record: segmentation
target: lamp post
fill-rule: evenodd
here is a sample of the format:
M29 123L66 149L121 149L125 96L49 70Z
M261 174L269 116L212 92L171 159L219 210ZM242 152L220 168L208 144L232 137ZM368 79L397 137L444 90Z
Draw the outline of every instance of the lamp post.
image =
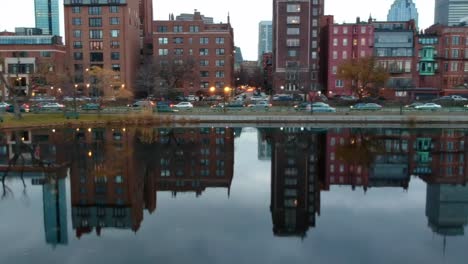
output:
M231 90L231 88L229 87L224 87L223 105L223 109L225 114L226 112L226 98L230 92Z
M77 113L76 95L76 91L78 87L78 84L76 84L74 85L73 94L73 101L74 115L78 114Z

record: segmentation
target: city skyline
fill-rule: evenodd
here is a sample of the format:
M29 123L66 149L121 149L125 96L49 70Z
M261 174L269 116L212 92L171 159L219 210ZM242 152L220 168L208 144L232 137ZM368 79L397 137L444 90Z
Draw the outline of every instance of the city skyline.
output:
M247 9L243 8L245 0L230 2L220 6L212 4L212 1L204 0L197 1L179 0L177 6L169 5L164 5L162 0L153 0L154 20L167 20L170 13L177 15L181 13L192 13L196 9L206 16L213 17L215 23L226 22L229 13L231 18L231 23L234 29L235 45L241 47L245 60L256 60L258 47L258 23L263 20L272 20L272 9L273 5L271 0L261 0L253 2L249 1L248 3L251 8ZM336 23L341 23L345 22L350 23L354 22L358 16L362 19L367 19L370 14L374 18L380 21L385 21L389 9L394 0L384 0L378 1L364 0L358 1L359 3L343 0L325 0L325 15L334 15ZM34 2L29 0L18 0L13 2L8 2L2 3L2 8L0 11L0 31L14 31L14 27L32 27L35 25L34 16ZM433 24L434 16L434 1L414 0L420 14L419 21L419 29L425 29ZM63 0L59 0L60 26L60 32L64 32L63 7ZM356 6L365 6L368 8L362 9ZM16 14L28 14L25 16L19 16Z

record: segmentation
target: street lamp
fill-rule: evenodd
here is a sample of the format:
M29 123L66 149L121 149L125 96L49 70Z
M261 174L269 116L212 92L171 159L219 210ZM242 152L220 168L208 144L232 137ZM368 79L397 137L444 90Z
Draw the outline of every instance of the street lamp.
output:
M225 113L226 111L226 98L229 94L231 90L231 88L229 87L224 87L223 103L223 109Z

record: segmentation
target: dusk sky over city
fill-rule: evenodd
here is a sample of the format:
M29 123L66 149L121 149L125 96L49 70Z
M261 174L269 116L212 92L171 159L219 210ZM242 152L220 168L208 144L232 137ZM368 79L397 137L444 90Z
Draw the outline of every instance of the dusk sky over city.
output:
M240 46L245 60L257 60L258 23L263 20L272 20L272 0L248 0L226 1L228 0L214 2L213 0L178 0L169 2L162 0L154 0L154 20L167 20L170 13L177 15L181 13L192 13L196 9L206 16L214 18L215 22L226 22L228 13L231 15L231 23L234 29L235 39L235 45ZM370 14L377 20L385 20L389 9L394 0L359 0L355 1L343 0L325 0L325 15L335 15L335 22L339 23L346 22L354 22L359 15L364 20L368 18ZM22 0L8 1L2 0L0 12L0 31L6 30L13 31L15 27L23 27L34 26L34 0ZM423 29L428 27L433 24L434 10L434 0L414 0L419 13L419 28ZM59 0L62 11L63 0ZM61 26L63 33L63 22Z

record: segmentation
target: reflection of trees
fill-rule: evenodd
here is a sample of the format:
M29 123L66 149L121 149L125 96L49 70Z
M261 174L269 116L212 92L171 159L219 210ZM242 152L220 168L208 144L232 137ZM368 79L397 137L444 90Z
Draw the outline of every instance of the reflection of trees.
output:
M384 152L383 147L380 141L374 137L364 133L360 128L356 133L352 134L349 138L349 140L345 141L344 144L338 144L336 150L336 154L337 158L349 164L360 165L364 167L369 168L374 161L376 154Z

